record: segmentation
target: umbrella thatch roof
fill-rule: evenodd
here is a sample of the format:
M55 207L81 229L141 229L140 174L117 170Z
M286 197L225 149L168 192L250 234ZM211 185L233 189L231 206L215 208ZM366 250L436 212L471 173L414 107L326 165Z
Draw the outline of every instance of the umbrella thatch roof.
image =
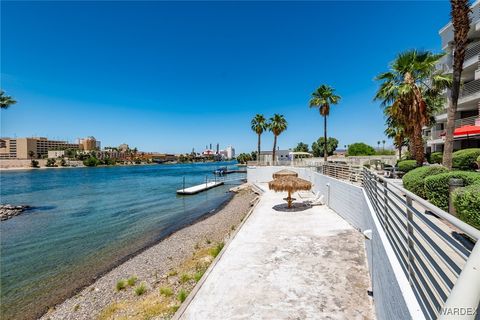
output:
M295 172L290 170L283 169L273 174L273 179L289 176L298 177L298 173Z
M297 177L289 176L279 178L275 179L269 182L269 189L278 192L284 191L293 192L305 190L306 191L310 190L312 186L310 182L306 180Z

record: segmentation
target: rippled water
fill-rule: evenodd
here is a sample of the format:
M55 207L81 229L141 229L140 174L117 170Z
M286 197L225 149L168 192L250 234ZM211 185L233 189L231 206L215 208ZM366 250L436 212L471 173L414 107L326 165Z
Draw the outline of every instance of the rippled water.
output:
M56 169L9 172L1 172L1 203L31 205L33 209L11 219L0 223L1 258L0 263L1 299L1 319L24 319L33 318L45 311L47 307L59 302L80 287L88 284L97 275L108 270L134 253L156 242L173 231L192 222L220 205L231 197L227 192L231 185L226 185L192 196L176 196L176 190L181 188L184 176L187 186L201 183L218 166L227 164L233 167L233 163L195 164Z

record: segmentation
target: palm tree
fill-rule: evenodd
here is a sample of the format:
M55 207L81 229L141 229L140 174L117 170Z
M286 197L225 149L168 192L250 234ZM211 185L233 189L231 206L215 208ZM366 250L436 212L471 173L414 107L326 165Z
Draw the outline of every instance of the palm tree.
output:
M7 96L3 90L0 90L0 105L1 109L6 109L10 106L16 103L16 102L11 96Z
M268 124L266 118L261 114L257 114L251 121L251 129L258 135L257 152L257 162L261 161L260 160L261 142L261 136L264 131L268 129Z
M269 130L273 133L274 137L274 141L272 155L272 163L275 164L275 157L277 141L277 137L284 131L287 129L287 122L284 117L283 115L275 114L274 115L274 116L269 119L269 127L268 125Z
M379 141L377 141L377 150L378 152L379 148L381 142Z
M385 149L385 145L386 141L384 140L382 140L382 146L383 152Z
M468 42L468 34L470 27L470 20L469 16L470 10L468 0L450 0L451 6L451 12L454 35L453 47L453 76L447 115L446 133L444 146L443 165L449 169L453 168L452 167L453 139L455 125L455 114L457 110L458 100L460 91L461 79L466 50Z
M338 104L341 99L341 97L335 94L335 89L327 85L322 85L313 92L309 104L310 107L319 108L319 112L324 118L324 141L327 141L327 118L330 112L330 105ZM328 154L327 149L327 143L324 143L324 160L326 163Z
M381 81L380 87L377 92L374 100L381 100L383 108L388 109L388 114L400 126L404 129L405 134L411 141L417 165L422 165L424 161L424 156L422 134L422 127L431 124L433 120L433 115L436 110L442 106L443 102L442 91L451 84L451 78L440 71L436 69L436 65L443 54L434 54L428 51L422 52L411 50L399 54L394 62L390 65L390 71L377 75L376 80Z

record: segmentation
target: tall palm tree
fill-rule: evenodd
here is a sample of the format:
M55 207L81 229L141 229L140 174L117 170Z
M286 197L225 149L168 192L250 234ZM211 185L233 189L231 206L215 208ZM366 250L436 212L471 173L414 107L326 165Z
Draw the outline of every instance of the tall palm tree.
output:
M277 138L281 133L287 129L287 122L284 117L283 115L275 114L269 120L269 127L268 125L269 130L273 133L274 137L274 141L272 155L272 163L275 164L275 156L277 144Z
M390 65L390 71L380 74L375 79L381 82L380 87L376 93L375 100L381 100L383 107L389 109L388 113L395 121L400 126L404 129L405 134L411 141L417 165L422 165L424 161L424 155L422 135L422 127L432 123L433 115L443 104L443 100L442 91L451 84L451 78L440 71L436 69L436 65L443 54L434 54L428 51L423 52L414 50L410 50L399 54L394 62Z
M384 140L382 140L382 146L383 152L385 149L385 145L386 141Z
M380 143L382 142L378 141L377 142L377 152L380 148Z
M470 20L469 16L470 10L468 0L450 0L451 6L451 12L454 35L453 50L453 76L447 115L446 133L444 146L443 165L451 170L452 166L453 140L455 125L455 114L457 110L458 101L460 90L461 78L467 45L468 43L468 34L470 27Z
M335 94L335 89L327 85L322 85L315 90L312 94L309 104L310 108L319 108L319 112L324 118L324 142L325 140L324 149L324 160L326 163L328 154L327 149L327 118L330 112L330 105L338 104L341 99L341 97Z
M264 131L268 129L268 124L266 118L261 114L257 114L251 121L251 129L258 135L257 150L257 162L261 161L260 160L261 142L261 136Z
M6 109L10 106L16 103L16 102L11 96L7 96L3 90L0 90L0 105L1 109Z

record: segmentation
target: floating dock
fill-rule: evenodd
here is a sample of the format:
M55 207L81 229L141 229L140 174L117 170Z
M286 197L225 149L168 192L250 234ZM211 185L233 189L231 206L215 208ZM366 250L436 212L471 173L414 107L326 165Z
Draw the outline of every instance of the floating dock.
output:
M202 183L202 184L186 188L177 190L177 194L187 195L191 195L210 189L224 184L224 182L222 181L216 181L218 182L211 181L213 182Z

